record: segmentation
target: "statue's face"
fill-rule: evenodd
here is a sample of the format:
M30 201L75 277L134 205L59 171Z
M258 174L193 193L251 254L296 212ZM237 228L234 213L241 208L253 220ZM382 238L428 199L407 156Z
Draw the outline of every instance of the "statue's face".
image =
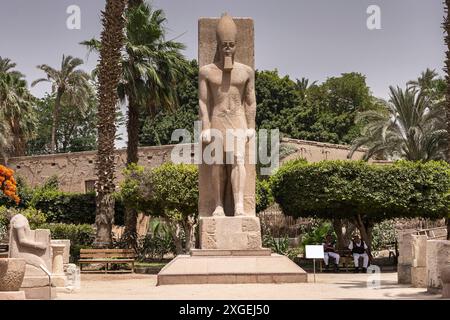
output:
M222 41L221 44L222 42L221 49L223 58L224 57L233 57L235 53L236 49L235 41Z

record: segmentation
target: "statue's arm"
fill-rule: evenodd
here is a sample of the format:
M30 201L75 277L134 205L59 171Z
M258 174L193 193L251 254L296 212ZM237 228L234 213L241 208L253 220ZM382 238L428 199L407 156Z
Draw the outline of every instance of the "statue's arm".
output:
M44 250L48 247L45 244L29 240L26 235L25 230L22 228L16 228L16 230L18 238L20 245L34 249L39 249Z
M246 86L245 99L245 111L246 115L247 125L249 129L255 129L256 125L255 126L256 109L257 105L256 101L255 84L255 74L252 68L249 72L249 78Z
M202 130L206 130L210 129L210 122L208 108L208 86L206 72L202 69L199 74L199 100L200 116L202 124Z

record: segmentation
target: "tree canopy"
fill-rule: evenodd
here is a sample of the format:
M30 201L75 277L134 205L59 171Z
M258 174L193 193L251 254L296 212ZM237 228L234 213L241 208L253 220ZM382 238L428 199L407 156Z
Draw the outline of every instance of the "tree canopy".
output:
M308 163L303 160L297 160L286 163L271 178L271 185L274 198L286 215L297 217L315 217L329 219L348 219L356 225L367 242L371 241L370 233L374 223L393 218L404 218L425 217L431 219L438 219L448 216L450 205L450 165L441 161L420 162L398 161L391 165L381 165L371 164L361 161L325 161L317 163Z

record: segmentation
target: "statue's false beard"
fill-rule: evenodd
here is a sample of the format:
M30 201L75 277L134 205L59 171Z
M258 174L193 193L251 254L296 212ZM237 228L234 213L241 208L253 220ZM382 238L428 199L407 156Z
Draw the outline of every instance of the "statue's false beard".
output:
M224 59L224 70L229 71L233 69L233 57L231 56L225 56Z

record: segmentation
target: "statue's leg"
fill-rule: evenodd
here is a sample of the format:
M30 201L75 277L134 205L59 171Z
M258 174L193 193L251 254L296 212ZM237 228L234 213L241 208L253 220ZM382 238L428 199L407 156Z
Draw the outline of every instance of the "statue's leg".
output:
M212 215L215 216L225 216L224 207L224 192L226 181L225 173L225 169L226 169L224 164L213 164L212 167L212 190L215 202L215 209Z
M244 204L244 195L246 176L246 172L244 160L244 157L242 153L236 153L232 167L231 178L233 194L235 206L235 216L241 216L245 215Z

